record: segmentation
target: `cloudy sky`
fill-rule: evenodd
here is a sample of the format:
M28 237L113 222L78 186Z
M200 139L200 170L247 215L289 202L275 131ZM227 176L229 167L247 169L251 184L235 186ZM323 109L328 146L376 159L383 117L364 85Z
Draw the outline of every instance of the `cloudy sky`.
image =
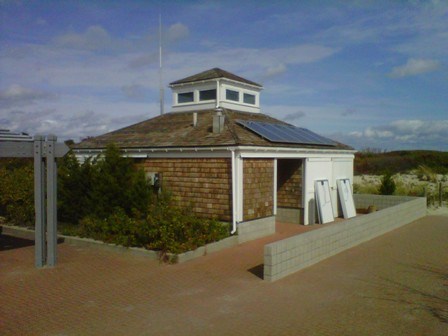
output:
M55 133L60 139L79 139L100 134L158 115L158 19L161 10L163 25L165 102L167 111L171 106L171 93L167 86L169 82L215 67L219 67L262 84L264 88L261 98L262 111L275 117L346 143L358 149L373 148L386 150L401 149L429 149L448 150L448 1L209 1L26 1L0 0L0 128L37 134Z

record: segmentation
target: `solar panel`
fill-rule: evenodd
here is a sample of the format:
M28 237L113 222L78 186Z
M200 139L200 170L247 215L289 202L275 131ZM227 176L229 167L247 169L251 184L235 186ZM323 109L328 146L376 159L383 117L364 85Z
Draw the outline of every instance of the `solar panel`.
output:
M279 124L255 121L240 120L236 120L237 123L256 133L271 142L286 143L291 143L315 145L336 146L335 142L329 139L319 135L307 129L285 124Z

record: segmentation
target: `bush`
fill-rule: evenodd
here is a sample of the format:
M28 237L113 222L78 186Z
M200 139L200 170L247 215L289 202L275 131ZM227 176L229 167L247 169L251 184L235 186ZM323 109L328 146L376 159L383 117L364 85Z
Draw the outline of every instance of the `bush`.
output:
M61 228L62 232L125 246L138 246L160 251L163 257L167 253L181 253L227 237L229 233L229 227L217 221L198 218L187 211L175 206L167 193L154 194L142 170L137 168L132 160L122 157L119 149L111 144L106 150L103 155L80 164L71 152L59 161L58 178L58 216L64 223ZM32 225L34 221L34 193L32 160L20 165L14 161L12 165L0 165L0 208L7 216L7 220L20 225Z
M90 213L101 218L105 218L117 208L121 208L128 217L139 213L142 216L146 215L151 196L152 191L143 171L135 166L132 160L121 156L120 150L114 145L109 145L104 154L93 161L92 168L92 181L88 195L91 206Z
M60 160L58 166L58 219L66 223L78 224L81 219L91 214L92 210L91 202L89 196L90 191L93 183L93 170L90 158L81 165L72 152L70 151L67 155Z
M88 216L82 219L80 223L80 228L79 232L81 237L87 237L103 241L107 243L113 243L118 245L122 245L127 247L132 246L138 246L136 231L138 226L136 220L127 216L121 208L116 208L114 212L110 214L107 218L101 219L95 216Z
M170 197L166 195L162 195L156 203L152 204L148 215L144 224L140 231L141 236L140 240L146 248L150 249L159 250L163 252L179 253L195 249L208 243L220 240L229 236L229 227L215 220L198 218L187 211L174 206L171 203Z
M4 160L0 168L0 208L1 214L5 216L8 221L21 226L34 226L34 182L32 161L26 160Z
M382 195L390 195L394 194L396 187L396 185L393 179L392 178L392 174L388 172L389 173L384 174L379 190L379 193Z
M163 195L151 205L147 215L144 219L130 217L120 208L116 208L114 212L106 218L102 219L95 216L88 216L81 220L80 225L79 236L88 237L110 243L126 246L136 246L159 251L163 257L168 253L182 253L229 236L229 227L215 220L201 219L171 204L170 196Z
M115 145L109 145L104 154L92 160L87 160L81 165L72 153L69 154L61 160L59 171L58 190L58 200L59 218L65 222L76 224L84 217L108 218L110 214L115 213L119 207L128 217L141 216L143 219L146 215L152 192L143 171L135 166L132 160L121 156L120 150Z

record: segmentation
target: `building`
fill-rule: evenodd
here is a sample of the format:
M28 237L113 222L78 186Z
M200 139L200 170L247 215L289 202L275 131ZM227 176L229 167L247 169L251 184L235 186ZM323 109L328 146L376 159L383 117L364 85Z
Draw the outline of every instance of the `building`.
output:
M330 140L305 129L293 126L264 114L260 110L261 85L220 69L215 68L171 83L173 98L172 111L159 116L109 133L85 140L73 147L75 153L80 159L100 153L110 142L118 145L126 156L136 159L144 168L148 177L154 181L159 179L163 187L170 191L180 206L189 208L199 216L215 218L232 223L233 230L250 232L254 238L275 232L275 220L307 225L316 222L315 180L329 180L333 212L339 216L336 182L339 178L353 179L353 168L354 150L347 146Z

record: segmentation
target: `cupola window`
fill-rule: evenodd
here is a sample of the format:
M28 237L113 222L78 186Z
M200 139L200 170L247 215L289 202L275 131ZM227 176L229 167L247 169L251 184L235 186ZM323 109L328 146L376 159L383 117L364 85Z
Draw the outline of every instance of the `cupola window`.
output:
M250 104L255 105L255 95L246 93L244 93L243 98L243 102L247 104Z
M199 92L199 99L200 101L215 100L216 98L216 89L213 89L209 90L203 90Z
M226 100L237 101L238 103L239 99L239 92L237 91L227 89L226 92Z
M186 92L184 93L178 93L178 103L186 103L193 102L194 100L194 92Z

